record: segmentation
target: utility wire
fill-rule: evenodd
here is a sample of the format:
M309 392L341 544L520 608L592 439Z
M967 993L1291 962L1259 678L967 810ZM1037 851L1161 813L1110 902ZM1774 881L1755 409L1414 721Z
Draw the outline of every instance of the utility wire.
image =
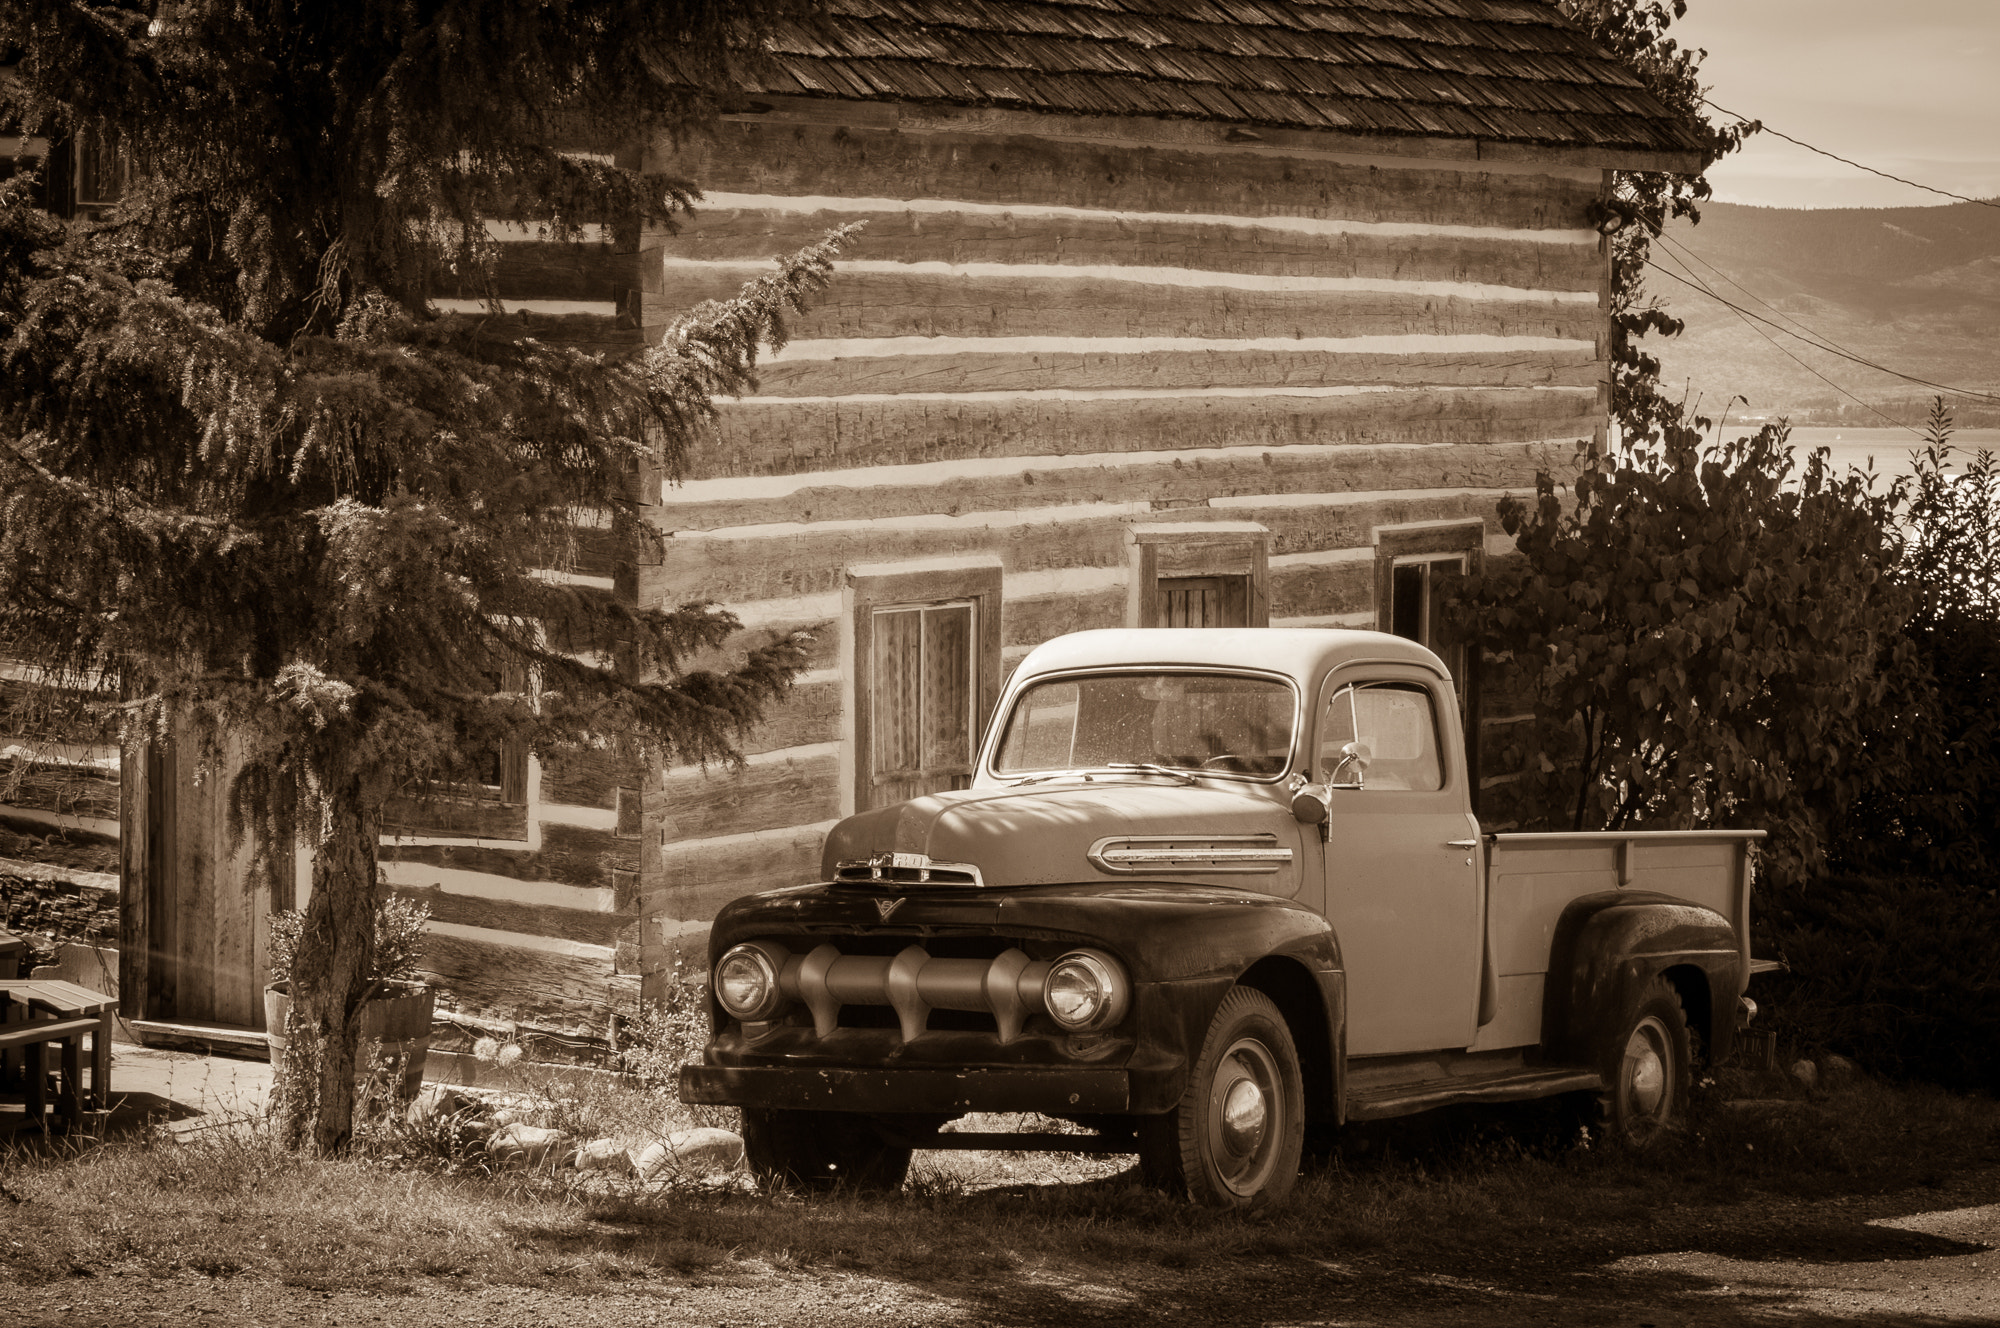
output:
M1834 341L1831 337L1813 328L1769 302L1732 277L1727 272L1686 245L1671 239L1663 232L1653 237L1673 250L1685 269L1688 259L1697 262L1715 276L1735 287L1750 299L1801 331L1851 355L1859 354Z
M1694 259L1762 305L1808 333L1814 330L1775 307L1730 277L1718 267L1661 234L1656 237L1674 251L1672 255L1703 291L1732 309L1743 321L1776 349L1840 394L1893 425L1923 438L1922 432L1909 424L1893 418L1872 404L1852 393L1793 353L1762 327L1720 297L1687 261ZM1835 347L1852 358L1857 358L1829 338L1822 337L1827 346Z
M1745 309L1698 282L1682 276L1648 259L1645 265L1680 283L1701 291L1744 317L1763 323L1786 335L1805 342L1817 348L1885 374L1937 390L1968 398L2000 404L2000 396L1941 384L1897 371L1863 357L1841 350L1811 336L1801 334Z
M2000 209L2000 202L1968 197L1913 181L1860 163L1802 141L1757 121L1760 132L1770 134L1808 150L1871 174L1922 190L1960 201ZM1704 96L1701 101L1712 108L1741 122L1748 122L1748 118L1720 106Z
M1722 298L1691 268L1687 268L1693 280L1692 284L1737 313L1751 329L1768 341L1774 348L1842 395L1895 426L1904 429L1921 438L1921 431L1892 417L1849 391L1793 353L1743 311ZM1675 274L1654 266L1671 277Z

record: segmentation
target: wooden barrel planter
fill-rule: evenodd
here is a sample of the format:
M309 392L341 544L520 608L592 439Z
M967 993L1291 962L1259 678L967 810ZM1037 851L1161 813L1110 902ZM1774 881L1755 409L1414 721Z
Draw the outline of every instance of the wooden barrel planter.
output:
M388 1087L397 1103L411 1102L422 1085L435 1003L435 991L419 982L381 983L376 994L367 999L361 1014L358 1055L367 1057L372 1043L378 1048L374 1065L357 1065L357 1086L372 1082L378 1091ZM280 983L265 987L265 1014L270 1063L276 1068L282 1064L288 1044L287 1024L291 1003L288 984Z

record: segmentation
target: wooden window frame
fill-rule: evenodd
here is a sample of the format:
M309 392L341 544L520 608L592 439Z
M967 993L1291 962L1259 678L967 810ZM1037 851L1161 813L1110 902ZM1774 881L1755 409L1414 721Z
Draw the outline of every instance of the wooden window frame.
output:
M1260 524L1244 522L1180 523L1138 523L1127 528L1126 540L1129 570L1126 626L1143 628L1166 626L1165 583L1215 578L1238 578L1243 585L1245 627L1269 627L1270 605L1268 566L1270 531Z
M932 562L859 566L848 569L843 592L841 671L849 686L843 709L843 744L848 757L841 762L841 814L867 809L873 784L874 628L878 611L968 603L972 604L971 759L975 761L1001 687L1002 566L998 559L978 558Z
M1393 633L1395 572L1398 567L1434 564L1461 558L1464 574L1471 575L1483 570L1487 522L1474 518L1375 528L1374 537L1376 552L1375 599L1378 630ZM1458 700L1465 759L1474 810L1478 810L1480 742L1479 652L1463 645L1440 651L1427 637L1430 609L1429 578L1426 574L1422 614L1425 621L1424 636L1415 639L1440 655L1447 665Z
M119 204L130 187L130 162L115 136L108 136L95 127L84 127L78 131L73 140L70 189L71 201L78 211L95 215Z

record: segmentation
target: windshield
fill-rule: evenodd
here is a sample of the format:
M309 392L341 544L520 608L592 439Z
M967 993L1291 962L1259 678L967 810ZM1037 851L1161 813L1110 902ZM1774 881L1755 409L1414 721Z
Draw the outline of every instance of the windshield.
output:
M996 774L1020 776L1043 772L1144 765L1268 777L1284 773L1292 750L1296 707L1292 687L1283 681L1224 674L1187 672L1099 673L1037 682L1023 691L1012 706L994 762Z

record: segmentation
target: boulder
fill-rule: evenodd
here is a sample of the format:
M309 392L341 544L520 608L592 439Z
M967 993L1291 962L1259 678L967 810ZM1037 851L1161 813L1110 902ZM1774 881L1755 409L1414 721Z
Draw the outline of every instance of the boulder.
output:
M716 1128L699 1128L670 1132L662 1142L652 1144L631 1157L634 1169L641 1178L650 1180L671 1177L697 1177L734 1170L743 1164L744 1146L741 1137L732 1131Z
M502 1126L487 1142L488 1154L498 1163L505 1166L532 1167L548 1161L569 1138L560 1130L514 1123Z
M1819 1069L1812 1060L1802 1058L1794 1062L1789 1068L1790 1077L1803 1088L1809 1091L1816 1089L1819 1082Z
M1850 1086L1860 1077L1860 1068L1856 1062L1844 1056L1832 1054L1821 1059L1818 1065L1820 1082L1827 1088L1832 1089Z
M617 1141L605 1137L584 1142L576 1151L575 1166L577 1170L602 1170L620 1174L629 1174L634 1170L634 1164L627 1150Z
M411 1124L419 1124L444 1117L461 1117L479 1114L484 1105L452 1084L427 1084L419 1091L405 1111L405 1119Z

